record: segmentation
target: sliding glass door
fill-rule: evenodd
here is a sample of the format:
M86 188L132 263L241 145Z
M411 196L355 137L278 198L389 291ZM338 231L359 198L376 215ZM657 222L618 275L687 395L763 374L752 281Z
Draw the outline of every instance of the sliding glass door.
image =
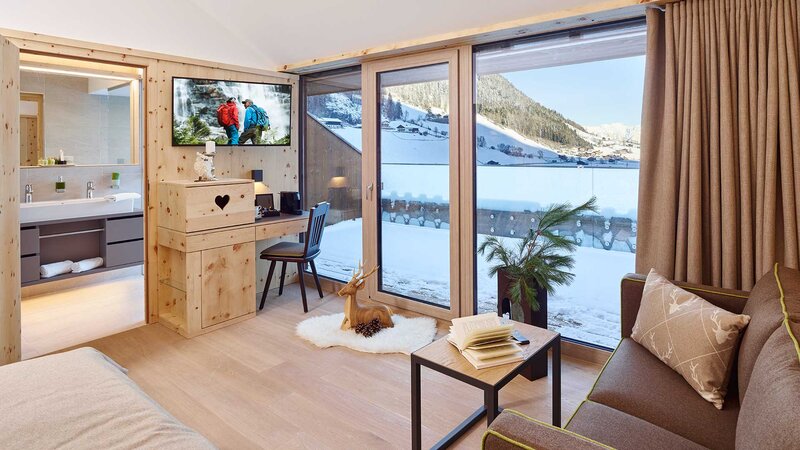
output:
M536 224L545 208L554 203L580 204L595 196L599 211L556 226L554 231L577 244L572 284L556 287L548 296L548 326L567 338L602 347L615 348L620 336L619 282L626 273L635 271L641 110L643 89L646 29L642 20L476 47L474 65L476 90L475 105L475 240L479 244L492 235L513 249ZM476 312L497 311L498 283L484 257L476 256Z
M365 219L364 240L368 264L380 266L376 278L369 286L370 296L374 299L439 317L449 318L460 314L458 275L458 181L457 176L459 143L458 104L458 51L448 50L364 65L364 127Z

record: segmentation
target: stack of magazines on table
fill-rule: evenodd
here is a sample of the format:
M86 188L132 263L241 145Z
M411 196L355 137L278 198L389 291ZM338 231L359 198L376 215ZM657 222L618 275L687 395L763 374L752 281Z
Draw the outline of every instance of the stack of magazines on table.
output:
M510 324L503 324L500 317L492 313L453 319L447 340L458 349L465 358L477 369L487 368L524 360L522 349L512 337L514 326Z

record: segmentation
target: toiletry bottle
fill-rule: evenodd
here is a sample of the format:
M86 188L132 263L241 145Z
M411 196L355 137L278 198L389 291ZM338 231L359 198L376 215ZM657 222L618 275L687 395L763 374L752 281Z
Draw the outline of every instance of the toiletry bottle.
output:
M116 172L112 172L112 179L111 188L114 189L119 189L120 187L120 173Z
M56 183L56 193L64 193L65 191L65 183L63 180L63 176L59 176L58 180Z

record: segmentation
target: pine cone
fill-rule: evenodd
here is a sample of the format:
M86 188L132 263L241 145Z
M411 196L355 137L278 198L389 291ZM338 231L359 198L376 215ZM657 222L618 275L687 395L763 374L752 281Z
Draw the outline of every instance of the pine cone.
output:
M383 327L379 319L376 318L367 323L360 323L355 326L355 332L362 335L367 338L372 336L380 331Z

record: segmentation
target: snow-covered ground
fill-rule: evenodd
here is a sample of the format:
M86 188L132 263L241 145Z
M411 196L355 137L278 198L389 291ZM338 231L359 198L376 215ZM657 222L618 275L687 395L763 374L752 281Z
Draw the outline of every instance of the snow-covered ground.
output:
M549 319L550 327L561 332L564 336L608 347L615 347L620 335L619 283L623 275L634 270L634 253L609 251L579 246L576 253L575 280L571 286L559 288L549 296ZM440 304L449 303L449 234L448 230L382 221L383 248L383 272L384 290ZM360 219L336 223L326 228L322 252L315 262L320 274L340 279L347 279L361 258L362 224ZM478 280L477 291L479 312L496 311L496 278L488 276L489 263L479 256L477 263ZM482 242L484 235L478 235L478 243Z
M389 164L405 163L412 164L447 164L449 160L449 139L440 133L448 131L448 124L425 120L425 112L410 106L403 104L402 108L409 121L394 120L381 130L381 162ZM574 167L575 162L559 160L559 153L544 144L525 137L513 130L493 123L481 115L476 116L476 135L483 138L484 145L477 148L476 160L478 166L487 165L556 165ZM592 142L597 147L593 153L599 156L625 156L629 159L638 159L638 144L618 142L606 139L602 136L580 132L582 137ZM360 151L362 147L362 127L346 125L342 127L329 128L329 130ZM602 162L603 167L638 167L638 161L628 160L612 163ZM527 156L513 156L496 149L504 145L520 149ZM416 134L406 130L416 128L420 131ZM601 163L588 161L593 166ZM398 127L402 127L406 131L398 131ZM425 130L428 134L422 135ZM561 151L566 154L571 152Z
M476 195L478 208L503 210L508 211L539 210L552 203L569 202L575 205L585 202L594 195L600 207L599 213L607 217L624 217L636 220L637 196L639 171L634 169L612 169L565 167L532 167L478 166L476 172ZM382 198L409 200L447 202L449 198L449 165L381 164L381 180L383 184Z

